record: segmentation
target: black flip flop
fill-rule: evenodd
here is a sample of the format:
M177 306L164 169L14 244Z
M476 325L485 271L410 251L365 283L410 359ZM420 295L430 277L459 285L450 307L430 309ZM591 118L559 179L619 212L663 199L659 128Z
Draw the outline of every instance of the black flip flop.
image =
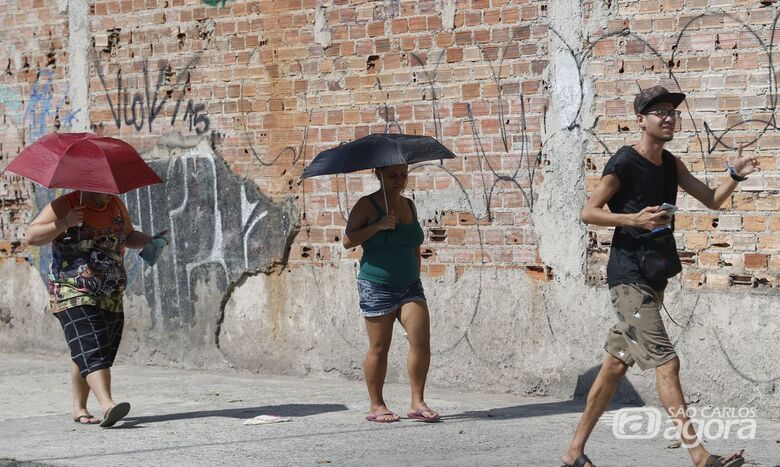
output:
M105 413L103 421L100 423L100 427L111 427L128 414L130 410L130 404L126 402L122 402L117 404L111 408Z
M740 467L745 463L745 459L741 455L730 461L726 463L722 463L721 459L723 459L723 456L710 455L705 464L706 467Z
M577 458L575 460L573 464L565 464L561 467L583 467L588 463L589 463L594 467L595 467L595 465L584 453Z

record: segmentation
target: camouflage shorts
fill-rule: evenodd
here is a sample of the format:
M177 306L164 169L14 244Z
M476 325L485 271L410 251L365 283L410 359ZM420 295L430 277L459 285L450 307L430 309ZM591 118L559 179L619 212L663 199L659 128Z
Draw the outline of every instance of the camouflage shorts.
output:
M641 284L620 284L610 288L611 300L617 315L618 321L610 330L604 348L610 354L631 366L636 362L642 370L655 368L677 357L660 315L660 311L663 301L663 292L656 291L648 286Z

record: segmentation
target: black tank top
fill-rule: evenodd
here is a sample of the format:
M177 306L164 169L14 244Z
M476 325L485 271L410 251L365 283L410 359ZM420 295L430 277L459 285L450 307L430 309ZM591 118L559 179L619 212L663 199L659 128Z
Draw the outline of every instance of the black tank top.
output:
M665 149L662 153L662 164L658 167L630 146L624 146L615 153L606 164L602 176L614 174L620 179L620 189L607 203L612 213L636 213L649 206L660 205L664 203L676 204L678 187L676 162L674 156ZM637 247L636 237L649 231L630 227L615 227L607 269L607 279L610 287L618 284L633 283L646 284L656 290L664 290L668 281L651 282L641 274L636 253ZM675 226L672 221L672 231Z

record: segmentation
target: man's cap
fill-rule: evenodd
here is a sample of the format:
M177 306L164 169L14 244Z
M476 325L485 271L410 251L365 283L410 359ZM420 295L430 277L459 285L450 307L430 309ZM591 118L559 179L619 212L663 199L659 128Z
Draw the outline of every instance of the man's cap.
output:
M651 106L660 102L669 102L673 104L675 108L685 100L685 94L681 93L672 93L662 86L659 85L641 90L641 92L637 94L634 100L634 110L636 114L643 114L645 110Z

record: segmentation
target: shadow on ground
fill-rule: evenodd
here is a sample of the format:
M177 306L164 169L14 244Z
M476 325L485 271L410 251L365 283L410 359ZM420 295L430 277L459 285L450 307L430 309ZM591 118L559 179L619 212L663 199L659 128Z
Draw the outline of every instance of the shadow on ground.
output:
M121 428L130 428L139 424L212 417L218 417L242 419L248 419L260 415L272 415L286 417L299 417L348 410L343 404L284 404L265 406L197 411L135 417L128 417L124 419Z
M532 417L548 416L569 413L582 413L585 407L585 400L602 365L598 365L579 376L572 400L555 402L535 403L478 411L471 411L441 416L442 420L474 419L478 418L495 419L516 419ZM627 378L622 378L611 403L610 410L628 406L643 406L644 402Z
M44 464L36 462L28 461L19 461L12 459L4 458L0 458L0 467L51 467L53 464Z

